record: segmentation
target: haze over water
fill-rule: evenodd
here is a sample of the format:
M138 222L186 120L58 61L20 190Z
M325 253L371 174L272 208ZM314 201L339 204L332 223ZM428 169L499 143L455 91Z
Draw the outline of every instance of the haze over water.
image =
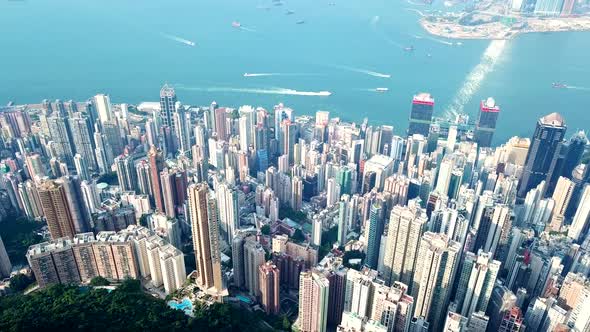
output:
M590 93L590 32L521 35L511 41L461 40L447 40L427 35L418 24L419 14L407 8L419 10L443 9L441 5L421 6L402 1L380 0L290 0L280 7L263 0L216 0L132 1L98 0L4 1L0 2L0 103L36 103L43 99L84 100L98 93L109 93L114 102L157 101L160 87L165 81L175 86L180 100L185 104L206 105L215 100L221 105L237 107L244 104L269 108L280 102L294 108L298 114L312 114L318 110L329 110L332 116L359 122L366 116L374 124L394 124L396 134L405 134L412 95L422 91L430 92L436 99L436 116L451 110L462 110L475 118L480 100L492 95L502 108L495 142L500 143L514 135L530 136L537 118L547 113L561 111L568 123L568 136L576 129L589 129ZM553 89L552 82L560 82L576 88ZM240 21L242 28L232 27L232 21ZM389 92L378 93L375 88L389 88ZM404 51L409 46L415 47L413 52ZM255 74L244 78L244 73Z

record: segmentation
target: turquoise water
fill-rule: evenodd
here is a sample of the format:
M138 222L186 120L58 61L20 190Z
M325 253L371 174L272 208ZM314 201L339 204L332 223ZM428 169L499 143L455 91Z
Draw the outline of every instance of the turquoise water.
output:
M168 302L168 306L173 309L180 310L184 311L186 315L191 315L193 310L193 305L191 301L189 299L185 298L182 302L178 303L177 301L173 300L172 300Z
M587 122L590 98L590 32L522 35L500 47L491 47L492 59L484 57L491 41L456 41L430 37L418 26L418 13L406 9L429 10L429 6L417 6L404 1L376 0L355 1L337 0L335 6L328 6L329 0L293 0L278 8L263 0L202 0L140 1L90 0L82 2L73 0L0 1L0 102L33 103L45 98L84 100L97 93L109 93L115 102L157 101L160 86L165 82L176 85L180 101L190 104L208 104L214 100L223 105L236 106L247 104L269 108L282 101L296 110L298 114L310 114L320 109L349 120L360 121L366 116L374 123L392 123L400 134L405 131L411 99L416 92L428 91L436 98L436 114L455 109L475 115L481 99L492 95L503 108L495 141L500 142L513 135L531 135L537 117L556 110L564 114L571 128L590 129ZM580 89L552 89L551 82L562 82ZM293 95L330 90L330 97ZM242 77L246 73L277 73L285 75ZM194 41L197 45L191 48L173 37ZM231 27L233 20L240 21L244 29ZM388 93L378 93L373 90L380 87L389 88ZM415 52L403 51L409 45L414 46ZM295 11L294 15L285 15L287 9ZM305 19L305 24L294 23Z

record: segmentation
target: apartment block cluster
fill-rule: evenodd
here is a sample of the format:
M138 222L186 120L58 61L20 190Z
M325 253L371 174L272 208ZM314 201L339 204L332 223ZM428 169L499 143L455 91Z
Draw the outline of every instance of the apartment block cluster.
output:
M76 234L73 238L65 237L31 246L27 253L27 259L40 287L58 283L69 284L88 284L94 277L103 277L110 281L121 281L128 278L149 280L153 286L158 287L163 286L166 293L171 293L183 286L186 280L186 273L183 253L146 228L134 225L118 233L107 231L100 232L95 236L92 232Z
M514 137L495 147L495 130L502 110L492 97L481 101L475 121L463 113L444 118L434 118L435 100L428 92L415 95L411 102L407 129L348 122L320 110L313 116L298 116L282 103L269 110L244 106L235 109L214 104L201 108L180 104L171 85L160 90L160 103L112 105L107 95L98 95L87 103L45 102L40 105L12 106L0 115L3 143L15 152L1 161L6 171L0 181L15 211L47 222L53 242L29 250L30 264L51 282L88 281L86 260L76 257L80 233L91 238L96 274L118 280L129 276L160 281L167 292L180 287L180 258L164 258L168 252L192 246L197 268L189 275L201 291L217 301L249 299L271 315L298 311L294 326L301 331L523 331L527 329L585 331L590 329L589 283L590 269L590 169L582 160L589 143L582 130L567 138L565 118L554 112L537 120L531 138ZM138 221L147 223L145 248L136 244ZM108 243L107 256L101 256L101 243ZM44 256L43 265L35 261L35 255ZM161 268L151 269L157 257ZM153 241L168 243L151 248Z

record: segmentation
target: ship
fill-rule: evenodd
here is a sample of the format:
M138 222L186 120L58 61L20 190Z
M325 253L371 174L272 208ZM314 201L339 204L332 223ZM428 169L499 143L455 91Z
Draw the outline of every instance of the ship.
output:
M197 45L194 43L194 42L186 40L187 41L182 41L187 45L193 47Z
M295 23L297 24L303 24L306 22L304 20L300 20Z
M407 46L409 47L405 47L404 50L408 52L410 52L414 51L414 47L412 46Z
M232 27L236 28L240 28L241 27L241 23L236 21L232 22Z
M378 92L382 93L387 92L390 90L387 88L376 88L375 91Z
M552 87L555 88L568 88L568 86L566 84L554 82L553 84L552 82Z
M290 15L295 14L295 11L291 10L287 10L286 15Z

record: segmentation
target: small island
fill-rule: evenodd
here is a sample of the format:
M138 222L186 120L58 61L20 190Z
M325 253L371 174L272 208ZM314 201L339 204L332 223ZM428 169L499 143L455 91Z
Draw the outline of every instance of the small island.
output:
M543 0L533 3L514 0L510 2L485 1L466 7L462 12L428 12L416 11L421 15L420 24L430 34L441 37L453 39L509 39L521 33L544 32L584 31L590 31L590 14L587 8L580 8L574 13L569 0L564 0L562 8L558 11L549 11L544 8Z

